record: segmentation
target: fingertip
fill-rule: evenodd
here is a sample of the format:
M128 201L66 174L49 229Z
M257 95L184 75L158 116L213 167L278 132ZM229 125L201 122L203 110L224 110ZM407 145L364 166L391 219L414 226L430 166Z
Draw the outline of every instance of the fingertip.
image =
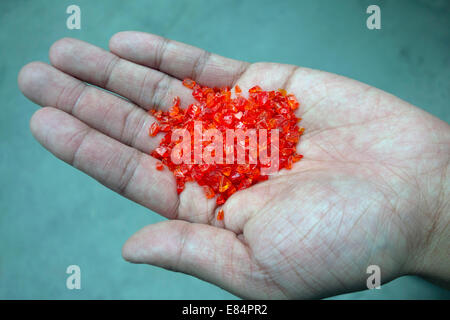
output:
M128 262L135 263L134 254L136 241L135 243L134 239L136 234L133 234L124 244L122 247L122 251L121 251L123 259L127 261Z
M60 159L69 163L72 163L74 154L81 144L84 138L90 130L86 125L77 119L63 111L52 107L44 107L34 113L30 121L30 129L34 137L47 149Z
M29 94L35 91L36 85L42 82L43 78L45 78L46 74L45 70L46 64L38 61L34 61L29 63L22 67L18 74L18 78L17 79L19 88L23 94L32 100L31 97L33 95Z
M72 51L74 45L74 42L78 40L72 38L66 37L60 39L53 43L49 50L49 58L52 65L57 66L61 65L64 59L68 52Z
M153 41L161 37L155 35L134 31L122 31L112 36L109 42L109 48L111 52L123 58L127 59L136 63L146 65L149 56L151 56L155 51L155 45L157 42Z
M131 246L130 241L131 240L127 240L123 246L122 247L121 253L124 260L131 263L134 263Z
M32 116L29 123L31 133L38 141L42 141L43 129L46 122L45 118L47 118L49 113L53 112L55 109L51 107L43 107L36 111Z
M120 49L122 44L128 39L129 39L131 35L135 33L136 32L130 31L122 31L115 34L110 38L109 43L109 48L112 52L113 51Z
M148 250L146 250L145 245L150 243L151 239L146 239L149 237L147 236L153 225L150 225L143 228L135 233L126 241L122 247L122 256L125 261L132 263L143 263L145 255L148 254Z
M43 109L39 109L33 114L29 122L29 124L30 130L33 136L37 139L36 132L37 134L37 129L39 126L39 119L40 117L39 112Z

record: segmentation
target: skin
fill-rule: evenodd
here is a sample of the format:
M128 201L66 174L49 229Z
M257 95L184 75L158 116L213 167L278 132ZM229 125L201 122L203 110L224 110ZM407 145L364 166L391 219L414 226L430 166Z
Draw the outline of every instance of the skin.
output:
M109 44L110 52L78 40L65 38L56 42L50 49L50 65L39 62L30 63L21 70L18 79L20 89L32 101L44 107L33 115L30 125L34 137L54 155L93 177L106 186L166 217L166 221L145 227L130 238L123 247L123 257L133 263L145 263L189 274L213 283L243 298L321 298L366 288L367 267L375 264L381 268L382 284L405 274L422 275L447 286L450 277L449 182L450 128L448 124L394 96L365 84L337 75L296 66L270 63L247 63L224 58L191 46L149 34L134 32L122 32L113 36ZM180 81L187 77L207 86L240 86L244 92L256 84L266 90L282 88L296 95L302 105L297 112L306 130L297 148L305 157L288 171L283 170L265 182L236 193L221 207L226 214L222 222L215 218L219 209L213 199L207 200L198 184L189 183L178 198L172 173L166 169L157 172L154 159L147 154L158 145L161 136L148 137L148 128L155 120L145 111L151 108L168 109L174 96L180 96L183 108L193 101L190 92Z

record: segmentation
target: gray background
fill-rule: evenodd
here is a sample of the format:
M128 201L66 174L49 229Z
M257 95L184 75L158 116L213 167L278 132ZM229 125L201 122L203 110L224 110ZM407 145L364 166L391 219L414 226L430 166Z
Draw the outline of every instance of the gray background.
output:
M0 130L0 298L91 299L232 299L236 297L212 285L189 276L144 265L127 264L121 257L121 246L132 233L146 225L162 220L159 216L117 195L86 176L53 157L32 138L27 125L31 116L38 107L23 97L17 87L17 73L24 64L34 60L48 61L48 49L55 40L66 36L78 38L106 48L110 36L121 30L139 30L154 33L198 46L219 54L252 62L269 61L294 64L330 71L360 80L394 94L449 122L450 80L450 1L375 1L341 0L315 1L193 1L123 1L119 0L99 1L9 1L1 0L0 5L0 91L2 98ZM335 297L341 299L450 298L450 293L415 277L404 277L383 286L381 290L366 291ZM66 269L69 264L78 264L82 271L82 289L69 291L65 288ZM366 7L371 4L379 4L382 14L382 30L371 31L366 28ZM82 13L82 30L66 29L66 7L71 4L80 5Z

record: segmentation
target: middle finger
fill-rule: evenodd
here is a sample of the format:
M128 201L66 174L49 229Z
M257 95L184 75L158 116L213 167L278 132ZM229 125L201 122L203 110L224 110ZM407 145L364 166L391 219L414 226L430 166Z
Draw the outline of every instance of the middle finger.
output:
M166 110L172 105L172 101L175 96L179 96L181 100L181 106L185 107L194 101L190 90L183 86L181 81L161 72L129 61L118 57L112 53L90 44L76 39L64 38L54 43L50 50L50 58L51 64L60 70L81 80L95 85L116 93L126 98L147 110L151 108L159 108Z

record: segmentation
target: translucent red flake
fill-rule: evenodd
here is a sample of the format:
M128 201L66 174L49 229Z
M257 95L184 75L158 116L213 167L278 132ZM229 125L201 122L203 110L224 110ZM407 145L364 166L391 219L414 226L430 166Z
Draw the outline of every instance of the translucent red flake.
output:
M292 156L292 159L294 163L300 161L303 157L303 155L295 154Z
M156 169L160 171L162 171L164 169L164 165L160 162L158 161L156 164Z
M149 135L152 136L152 137L157 135L157 134L160 130L161 129L157 122L154 122L150 127L149 131Z
M192 89L196 85L195 81L194 81L191 79L184 79L182 83L185 87Z
M219 194L219 195L216 200L216 204L218 205L222 205L224 204L226 200L224 194Z
M204 188L205 196L206 194L207 199L210 199L214 197L215 196L215 192L214 191L211 187L207 186L202 187Z
M232 185L230 181L224 176L221 176L220 179L219 188L219 192L223 193L228 190L231 185Z

